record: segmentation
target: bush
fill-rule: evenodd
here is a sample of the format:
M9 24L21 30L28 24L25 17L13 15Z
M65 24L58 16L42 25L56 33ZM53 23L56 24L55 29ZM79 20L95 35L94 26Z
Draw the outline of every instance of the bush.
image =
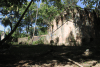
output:
M30 38L30 37L29 35L28 38L28 42Z
M33 41L32 45L33 43L33 45L38 44L44 44L43 40L44 38L45 37L41 37L38 41Z
M42 40L37 40L39 41L35 41L31 44L35 45L38 44L44 44Z

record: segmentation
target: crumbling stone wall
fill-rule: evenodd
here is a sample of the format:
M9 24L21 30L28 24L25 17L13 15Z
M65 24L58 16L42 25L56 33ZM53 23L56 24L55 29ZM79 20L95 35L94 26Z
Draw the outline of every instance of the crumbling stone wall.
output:
M3 31L1 35L1 39L2 41L5 37L5 33Z
M22 42L23 44L28 43L28 44L32 44L32 39L28 39L28 37L24 37L22 38L18 38L18 44ZM45 44L46 43L47 44L46 36L48 35L43 35L41 36L34 36L34 37L33 41L37 41L42 37L44 37L45 40L43 40Z
M75 43L75 45L79 45L78 46L82 44L82 39L85 38L88 43L90 38L91 38L90 33L92 36L92 32L91 34L92 30L89 29L93 29L91 28L93 27L88 25L92 25L87 22L88 21L82 20L80 19L80 15L77 10L73 10L75 11L75 16L73 20L73 18L68 20L68 16L66 19L67 14L65 14L67 13L63 14L63 22L61 16L58 17L53 20L52 23L53 26L50 26L48 32L48 34L47 39L49 43L51 39L52 40L53 40L56 45L58 45L65 44L66 46L70 44L69 43L73 41ZM73 14L74 13L70 14L73 15ZM86 23L88 24L83 24ZM84 17L86 17L85 15ZM56 21L57 20L59 21ZM73 40L72 39L73 37Z
M18 45L21 41L22 42L24 43L28 41L28 37L23 37L25 38L18 38Z

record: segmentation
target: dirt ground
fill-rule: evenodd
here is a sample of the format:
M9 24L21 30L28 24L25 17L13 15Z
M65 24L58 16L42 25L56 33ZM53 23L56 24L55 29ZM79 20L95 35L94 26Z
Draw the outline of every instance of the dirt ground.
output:
M100 64L99 65L100 61L100 49L99 51L100 47L98 46L99 47L95 46L90 46L92 47L86 46L58 46L42 45L19 45L21 46L17 45L13 45L10 50L8 50L4 53L0 53L0 67L78 67L78 65L74 63L73 62L68 60L68 58L69 58L74 61L82 65L82 63L84 67L87 67L89 64L87 64L87 60L88 61L91 61L94 60L98 62L94 65L94 67L98 67ZM91 55L87 56L85 56L83 55L86 50L86 49L90 49L88 50L92 52ZM88 65L87 66L84 66L84 64L86 64ZM62 57L64 56L65 58Z

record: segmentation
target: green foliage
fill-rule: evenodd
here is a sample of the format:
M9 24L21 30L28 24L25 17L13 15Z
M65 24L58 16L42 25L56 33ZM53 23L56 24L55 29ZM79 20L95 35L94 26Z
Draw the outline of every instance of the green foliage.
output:
M12 35L13 38L18 38L18 36L19 38L18 33L14 32Z
M0 36L2 32L4 32L0 30Z
M44 44L44 37L42 37L37 41L33 41L32 45L33 43L33 45L40 44Z
M34 45L40 44L44 44L42 40L39 40L32 43Z
M27 35L27 33L26 35L23 31L23 33L19 33L18 27L17 29L12 35L13 38L20 38L28 36Z
M10 33L8 32L4 33L7 35Z
M49 22L54 19L54 18L58 13L57 7L51 6L46 5L48 4L41 3L40 6L39 11L39 15L42 16L43 22L43 23L47 24L51 24Z
M8 18L4 18L1 23L2 23L3 26L6 27L10 24L10 20Z
M28 36L28 41L30 38L30 36Z
M47 34L47 27L39 27L39 31L38 32L39 34L37 35L43 35Z
M20 38L25 37L26 37L26 34L22 33L21 33L19 37L22 37Z
M0 7L4 6L9 7L11 7L13 5L17 6L21 6L24 2L27 2L27 0L16 0L18 1L14 0L0 0Z
M87 6L84 8L94 8L94 6L95 4L97 8L99 5L100 0L99 2L99 0L80 0L83 1L83 3L82 1L83 5Z

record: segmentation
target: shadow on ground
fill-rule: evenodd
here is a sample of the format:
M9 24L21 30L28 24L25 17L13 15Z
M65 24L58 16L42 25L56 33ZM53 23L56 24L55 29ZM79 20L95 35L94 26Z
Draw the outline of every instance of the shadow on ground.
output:
M92 47L86 46L55 46L45 45L41 44L43 45L13 45L11 49L5 53L1 53L0 56L0 67L11 66L9 67L22 66L26 64L30 65L34 65L36 64L41 65L46 64L53 63L53 60L56 60L58 65L60 64L62 65L66 65L69 61L61 57L64 56L67 58L69 58L75 61L80 63L90 60L98 60L96 61L100 62L100 46L90 46ZM84 56L81 54L84 54L84 50L85 52L87 48L88 49L92 52L92 54L88 56Z

